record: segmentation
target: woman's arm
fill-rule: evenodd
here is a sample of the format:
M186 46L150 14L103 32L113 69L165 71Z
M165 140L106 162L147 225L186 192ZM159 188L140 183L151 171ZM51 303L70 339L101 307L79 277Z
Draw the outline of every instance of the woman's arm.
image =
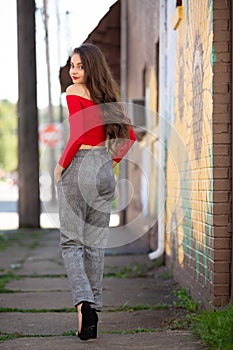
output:
M132 128L130 128L130 130L129 139L119 139L119 142L115 149L113 154L111 156L113 162L117 164L118 163L120 162L132 146L136 140L136 136Z
M56 182L58 182L60 180L62 171L65 169L66 168L64 168L58 164L57 164L54 170L54 177Z
M73 158L78 151L82 144L82 137L84 132L83 121L82 107L80 102L77 98L75 101L75 113L69 116L70 131L70 135L62 154L58 162L59 165L64 168L68 167Z

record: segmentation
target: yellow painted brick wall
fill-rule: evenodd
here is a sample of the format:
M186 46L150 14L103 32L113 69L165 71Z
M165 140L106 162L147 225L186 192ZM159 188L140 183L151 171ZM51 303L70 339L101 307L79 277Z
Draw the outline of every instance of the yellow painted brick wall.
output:
M182 8L182 18L176 29L176 54L174 104L174 118L168 140L168 147L166 167L166 251L167 261L173 268L175 278L184 286L189 287L192 294L206 305L220 306L229 302L230 298L232 251L231 243L232 225L231 221L232 211L232 197L231 176L232 139L231 130L232 116L231 83L232 79L231 52L232 43L231 38L231 0L184 0ZM172 23L167 23L168 30L172 30Z
M167 186L166 203L166 253L170 264L175 267L174 272L178 277L193 293L198 298L211 301L213 293L213 250L209 243L212 237L213 219L213 145L212 128L213 96L212 92L213 82L213 14L212 1L204 0L183 1L182 18L176 30L177 37L176 50L175 85L174 98L174 124L168 139L168 150L172 148L172 156L168 151L166 169ZM177 145L177 134L180 138Z

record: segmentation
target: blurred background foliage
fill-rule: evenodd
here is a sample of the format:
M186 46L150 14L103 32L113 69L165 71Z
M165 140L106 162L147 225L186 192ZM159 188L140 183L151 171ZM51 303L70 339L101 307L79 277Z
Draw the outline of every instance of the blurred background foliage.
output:
M18 143L17 120L17 105L7 100L1 100L0 103L0 168L7 172L12 172L17 170L18 157L17 152Z
M18 163L18 130L17 103L13 103L7 100L0 100L0 167L4 172L11 173L17 171ZM48 112L47 108L38 110L39 121L39 125L46 123L48 116ZM54 113L54 118L55 122L59 122L59 115L60 111L58 106L53 107ZM67 116L67 111L64 107L64 118L68 117Z

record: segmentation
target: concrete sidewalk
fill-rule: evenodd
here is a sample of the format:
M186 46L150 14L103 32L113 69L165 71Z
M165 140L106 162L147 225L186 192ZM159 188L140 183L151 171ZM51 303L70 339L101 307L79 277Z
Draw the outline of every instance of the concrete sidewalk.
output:
M72 305L71 296L60 253L57 231L28 231L11 233L0 240L3 249L0 253L0 268L1 280L5 281L0 294L0 306L1 310L0 325L1 338L0 349L60 350L65 349L91 349L98 350L109 349L113 350L126 349L171 349L198 350L202 349L197 339L193 338L189 332L168 330L172 320L179 320L186 311L167 306L173 304L175 298L173 291L178 287L169 276L168 272L164 266L156 268L154 262L150 262L146 254L120 255L106 255L105 266L104 291L104 310L99 314L98 335L97 339L84 342L74 336L77 325L77 317Z

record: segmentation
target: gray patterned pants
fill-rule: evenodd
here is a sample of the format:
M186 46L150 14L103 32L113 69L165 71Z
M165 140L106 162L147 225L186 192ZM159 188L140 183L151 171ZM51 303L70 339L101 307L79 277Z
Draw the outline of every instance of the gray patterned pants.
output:
M57 184L60 225L60 243L62 250L62 254L72 293L74 306L83 301L89 301L96 310L101 310L102 306L102 287L104 264L104 249L107 243L108 237L111 208L111 204L115 191L115 181L112 166L112 161L105 148L95 148L88 150L79 150L69 166L65 170L62 175L61 179Z

